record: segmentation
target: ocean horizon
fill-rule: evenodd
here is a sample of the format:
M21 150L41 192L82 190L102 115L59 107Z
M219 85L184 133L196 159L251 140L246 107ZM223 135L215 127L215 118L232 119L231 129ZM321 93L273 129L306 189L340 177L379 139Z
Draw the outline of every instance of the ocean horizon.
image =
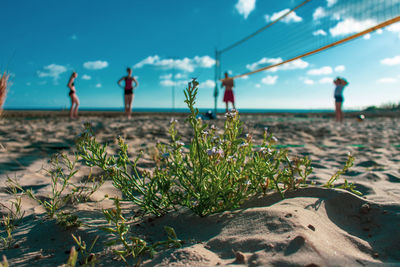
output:
M335 111L332 109L238 109L239 113L302 113L330 113ZM190 109L186 108L174 108L176 109L168 108L133 108L132 111L134 113L188 113ZM8 108L4 111L67 111L70 109L60 108ZM80 108L79 111L102 112L123 112L123 108ZM215 110L212 108L199 108L199 113L206 113L209 111L213 112ZM217 113L224 113L226 109L221 108L217 109ZM346 112L357 112L361 110L350 109L348 110L343 110Z

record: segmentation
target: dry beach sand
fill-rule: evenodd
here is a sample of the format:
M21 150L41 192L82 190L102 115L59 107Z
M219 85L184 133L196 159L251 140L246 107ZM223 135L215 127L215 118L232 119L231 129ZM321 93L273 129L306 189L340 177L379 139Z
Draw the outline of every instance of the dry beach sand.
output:
M153 259L143 258L142 266L214 266L218 265L251 266L363 266L400 265L400 119L392 116L367 117L365 121L359 122L354 118L347 118L342 125L335 123L332 118L321 115L306 116L293 114L284 116L272 115L241 115L246 132L252 133L256 141L261 140L264 127L268 127L277 137L282 148L288 148L292 155L307 155L312 159L314 170L309 179L317 185L289 194L284 201L276 195L251 199L239 209L202 218L186 210L180 210L159 218L147 217L132 227L134 233L150 242L166 239L163 227L167 225L174 228L179 238L185 242L183 248L160 251ZM138 164L141 170L153 168L152 154L157 141L165 142L169 141L168 130L171 114L135 114L132 120L113 114L94 116L87 114L74 122L62 116L51 116L47 113L6 113L0 121L0 202L8 206L13 195L8 194L6 188L7 177L16 178L24 188L31 188L40 196L46 196L51 190L49 177L43 169L52 155L59 152L71 153L74 148L74 140L82 130L84 122L91 122L98 141L110 143L109 151L115 153L117 149L116 137L122 136L129 145L132 158L143 149L145 157ZM100 237L94 248L94 252L99 252L100 261L97 265L124 266L123 262L117 261L103 245L109 238L99 227L106 225L101 209L112 207L112 202L103 196L122 196L107 180L104 185L91 197L91 201L77 205L78 215L85 225L73 230L64 230L53 221L41 220L42 207L24 196L23 203L26 217L14 233L17 245L0 253L6 255L11 266L59 266L67 262L69 250L74 244L71 234L79 235L89 244L98 234ZM343 166L350 151L356 157L355 166L343 177L353 182L364 195L360 197L345 191L323 189L317 186L324 183ZM184 123L184 116L178 115L178 129L185 143L190 139L190 130ZM78 182L89 175L88 167L82 167L74 179ZM130 203L123 203L130 217L134 215L135 209ZM223 119L211 122L222 128Z

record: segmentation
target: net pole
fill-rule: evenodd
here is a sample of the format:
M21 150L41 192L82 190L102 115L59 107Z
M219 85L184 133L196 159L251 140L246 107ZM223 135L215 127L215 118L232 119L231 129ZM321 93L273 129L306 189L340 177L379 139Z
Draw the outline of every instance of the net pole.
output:
M219 92L218 87L218 82L220 77L219 73L220 63L220 54L218 50L216 48L215 50L215 78L214 99L214 111L215 117L217 114L217 105Z
M312 55L323 51L333 47L344 43L355 39L372 32L390 25L400 21L400 16L398 16L394 18L386 21L375 26L358 33L342 39L317 49L308 52L292 58L281 62L276 64L270 65L253 71L234 76L232 79L235 79L253 74L267 70L272 68L277 67L282 65L296 60L302 58L307 57Z

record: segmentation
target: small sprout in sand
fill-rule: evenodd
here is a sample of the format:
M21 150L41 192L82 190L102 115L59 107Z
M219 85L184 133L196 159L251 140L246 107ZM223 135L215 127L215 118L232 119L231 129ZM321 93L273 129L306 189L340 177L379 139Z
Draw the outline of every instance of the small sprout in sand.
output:
M76 236L72 234L72 236L76 244L78 245L81 258L79 261L80 265L85 266L95 266L96 260L97 262L96 255L92 253L94 246L98 240L99 236L96 236L89 248L88 246L87 248L86 242L82 240L80 236L76 237Z

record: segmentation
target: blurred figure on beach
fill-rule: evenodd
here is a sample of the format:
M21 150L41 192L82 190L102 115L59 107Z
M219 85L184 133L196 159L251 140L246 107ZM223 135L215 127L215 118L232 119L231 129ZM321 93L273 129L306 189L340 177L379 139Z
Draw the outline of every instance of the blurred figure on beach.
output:
M78 75L76 72L73 72L70 77L67 87L70 89L69 94L69 95L71 99L70 117L71 119L75 118L78 118L78 114L79 100L76 93L75 82L74 82Z
M8 82L9 76L5 71L2 76L1 72L0 75L0 116L3 109L3 107L6 97L7 93L7 89L9 81Z
M229 77L227 72L225 72L225 77L223 81L222 82L221 88L224 87L225 87L225 91L224 95L223 100L226 104L226 112L228 112L228 103L231 102L232 104L233 109L237 109L235 107L233 89L234 85L234 81L233 79Z
M124 89L124 98L125 114L126 114L129 119L131 116L132 103L134 98L134 89L138 87L138 83L136 79L132 75L132 70L128 66L127 71L128 75L123 77L117 82L120 87ZM123 80L125 82L125 86L124 87L120 84ZM135 84L135 86L132 85L133 81Z
M342 103L343 105L344 100L343 96L343 92L344 88L348 85L348 82L343 78L337 77L333 82L335 86L334 96L335 100L335 104L336 120L338 122L342 122L343 120Z

